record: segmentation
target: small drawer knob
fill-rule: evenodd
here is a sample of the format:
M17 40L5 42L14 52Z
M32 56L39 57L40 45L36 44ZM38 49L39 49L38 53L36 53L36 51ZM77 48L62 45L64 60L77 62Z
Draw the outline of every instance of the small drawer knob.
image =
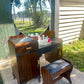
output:
M27 47L26 50L28 50L32 49L32 47Z

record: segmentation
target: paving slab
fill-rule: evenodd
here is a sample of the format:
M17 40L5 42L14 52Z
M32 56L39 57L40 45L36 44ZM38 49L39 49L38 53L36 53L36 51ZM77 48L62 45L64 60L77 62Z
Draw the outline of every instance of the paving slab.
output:
M4 84L18 84L16 79L14 79L11 73L12 73L11 65L10 61L5 62L7 61L3 62L5 63L1 63L0 61L0 72L2 77L3 83ZM73 70L71 74L71 76L72 84L84 84L84 72L80 72L80 71L74 68L73 69ZM34 79L29 81L25 84L27 84L42 84L42 78L40 83L39 83L38 79ZM55 83L56 84L71 84L64 78L62 78L62 79ZM44 58L43 60L44 57L42 57L40 63L41 61L41 66L45 66L44 65L49 63L50 62L46 62Z

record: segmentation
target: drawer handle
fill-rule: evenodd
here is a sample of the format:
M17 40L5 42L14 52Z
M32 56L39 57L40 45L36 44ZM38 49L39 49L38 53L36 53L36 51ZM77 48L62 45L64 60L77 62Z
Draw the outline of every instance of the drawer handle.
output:
M26 50L33 49L31 47L27 47Z

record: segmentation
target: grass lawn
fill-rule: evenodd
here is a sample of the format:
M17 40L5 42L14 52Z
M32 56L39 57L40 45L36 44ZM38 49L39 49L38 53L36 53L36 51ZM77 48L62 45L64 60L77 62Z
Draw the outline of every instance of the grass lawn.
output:
M45 26L35 27L32 20L31 22L28 21L24 21L24 23L23 25L23 21L15 20L14 22L19 31L20 31L25 34L27 35L29 33L34 33L32 34L39 33L40 34L45 31L47 27Z
M74 67L80 70L80 71L84 71L84 40L76 40L78 41L74 41L73 43L68 44L64 44L63 47L63 57L69 60L73 63Z

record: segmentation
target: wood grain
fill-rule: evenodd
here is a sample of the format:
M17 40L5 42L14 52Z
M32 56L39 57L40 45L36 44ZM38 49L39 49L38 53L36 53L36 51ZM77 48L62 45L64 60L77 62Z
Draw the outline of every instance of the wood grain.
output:
M38 48L37 41L31 41L19 44L16 45L14 42L13 43L11 39L13 39L25 37L25 35L21 35L19 36L14 36L10 37L9 42L8 40L9 45L11 60L13 74L16 78L18 82L18 84L23 84L28 81L39 76L40 74L39 66L37 65L39 65L38 63L39 57L38 59L39 56L38 51L32 52L33 53L24 54L31 51L39 49Z

